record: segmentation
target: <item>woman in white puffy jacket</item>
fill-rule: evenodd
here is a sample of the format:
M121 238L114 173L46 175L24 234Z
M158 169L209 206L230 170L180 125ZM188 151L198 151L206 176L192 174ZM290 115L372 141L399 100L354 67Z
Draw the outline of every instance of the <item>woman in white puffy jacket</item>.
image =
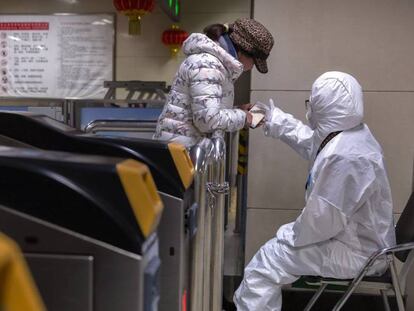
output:
M274 43L272 35L263 25L252 19L243 18L237 20L231 25L214 24L204 29L205 34L194 33L183 43L183 52L187 56L179 68L174 79L166 104L159 118L154 139L179 142L189 148L195 144L199 139L217 130L233 132L239 130L250 125L252 116L246 109L233 108L234 90L234 83L243 71L251 70L254 63L259 72L266 73L267 67L266 60Z

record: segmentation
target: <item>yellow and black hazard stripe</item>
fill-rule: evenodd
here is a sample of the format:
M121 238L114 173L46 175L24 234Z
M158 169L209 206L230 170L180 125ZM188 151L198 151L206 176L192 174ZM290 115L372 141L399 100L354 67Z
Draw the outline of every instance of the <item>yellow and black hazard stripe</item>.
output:
M239 132L239 136L238 157L238 165L237 170L239 175L243 175L247 174L248 160L248 138L249 130L247 129L243 129Z

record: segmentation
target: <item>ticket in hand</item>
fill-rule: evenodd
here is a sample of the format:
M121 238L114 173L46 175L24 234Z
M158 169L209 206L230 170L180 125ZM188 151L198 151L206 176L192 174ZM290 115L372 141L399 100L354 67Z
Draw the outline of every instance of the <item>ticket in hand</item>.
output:
M250 126L250 128L256 128L265 117L265 111L262 109L261 109L255 105L248 111L252 114L253 117L252 122Z

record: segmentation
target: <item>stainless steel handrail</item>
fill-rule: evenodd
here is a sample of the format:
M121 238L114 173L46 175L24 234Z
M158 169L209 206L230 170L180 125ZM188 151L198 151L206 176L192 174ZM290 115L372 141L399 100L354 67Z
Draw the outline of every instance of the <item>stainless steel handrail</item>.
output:
M155 121L148 121L126 120L93 120L87 124L84 130L87 133L95 133L99 131L107 131L134 132L154 132L156 128L157 122Z
M203 139L189 151L196 169L195 182L195 189L196 199L199 205L198 218L198 227L196 235L193 242L191 284L191 310L204 311L221 311L222 305L224 248L225 195L229 193L229 186L226 180L226 147L223 132L218 131L213 134L211 139Z
M58 106L62 107L62 118L65 123L73 127L78 127L79 109L82 107L94 106L105 107L109 107L114 104L118 106L125 106L146 104L151 107L162 107L165 103L165 94L162 94L161 90L157 89L155 93L157 94L158 98L146 98L140 97L136 99L131 98L121 99L109 98L99 99L93 98L89 99L73 98L58 98L36 97L0 97L0 106L20 105L23 106L31 105L38 106L54 107Z
M204 138L191 148L190 152L190 156L193 162L195 169L194 187L195 193L195 199L198 204L197 223L197 231L193 240L192 245L191 274L191 310L198 310L202 311L207 309L204 308L204 300L209 297L204 295L205 283L208 280L205 277L205 268L209 266L209 261L207 255L208 249L205 245L210 243L209 234L205 235L210 231L209 215L210 211L207 206L207 195L206 186L207 182L208 166L211 161L211 155L213 146L210 139Z
M130 99L129 100L125 99L67 99L64 103L64 109L65 113L64 118L67 124L73 127L80 128L80 112L82 108L91 107L111 107L112 103L120 106L143 104L145 103L152 106L163 106L165 102L158 100L152 100L146 99L144 100L140 99L136 100Z
M211 229L212 233L211 238L211 258L210 281L210 287L211 303L210 310L215 311L222 311L223 276L224 256L224 237L225 215L225 195L229 193L229 183L225 180L226 176L226 146L224 138L224 133L220 131L216 131L213 135L212 141L213 143L213 160L211 164L211 174L209 174L210 179L207 185L207 189L211 200L212 200L212 218Z

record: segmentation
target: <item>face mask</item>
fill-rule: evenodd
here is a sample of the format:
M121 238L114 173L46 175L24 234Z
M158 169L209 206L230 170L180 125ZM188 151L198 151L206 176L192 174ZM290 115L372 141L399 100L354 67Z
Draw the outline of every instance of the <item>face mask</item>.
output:
M316 127L315 121L313 120L312 116L312 112L310 106L308 106L306 114L306 118L311 128L311 129L315 129Z

